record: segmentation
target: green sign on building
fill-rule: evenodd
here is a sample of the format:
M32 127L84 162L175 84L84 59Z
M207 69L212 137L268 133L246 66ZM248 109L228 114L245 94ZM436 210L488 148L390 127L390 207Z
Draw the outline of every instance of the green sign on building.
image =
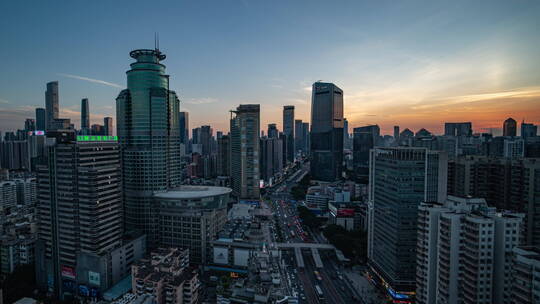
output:
M119 137L115 136L109 136L91 135L80 135L78 136L77 137L77 141L117 141Z

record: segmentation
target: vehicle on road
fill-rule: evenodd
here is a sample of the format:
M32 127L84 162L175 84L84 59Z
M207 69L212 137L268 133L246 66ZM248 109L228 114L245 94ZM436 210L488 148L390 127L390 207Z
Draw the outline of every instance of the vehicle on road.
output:
M315 288L319 301L324 301L324 295L322 291L322 290L319 285L315 285Z
M317 280L322 281L322 278L319 272L318 271L314 271L315 277L316 275Z

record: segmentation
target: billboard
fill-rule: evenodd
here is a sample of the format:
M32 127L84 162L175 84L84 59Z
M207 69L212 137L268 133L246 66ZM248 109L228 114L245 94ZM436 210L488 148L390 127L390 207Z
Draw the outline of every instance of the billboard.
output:
M228 248L224 247L214 247L213 250L214 257L213 262L216 264L223 264L227 265L228 263Z
M88 271L88 280L89 284L96 285L96 286L100 286L100 273L91 271Z
M61 266L61 273L62 277L73 279L77 278L76 277L75 271L72 267L66 266Z
M38 131L34 131L34 135L41 136L41 135L45 135L45 131L40 130Z
M350 208L342 208L337 210L337 216L340 217L354 217L355 211L354 209Z

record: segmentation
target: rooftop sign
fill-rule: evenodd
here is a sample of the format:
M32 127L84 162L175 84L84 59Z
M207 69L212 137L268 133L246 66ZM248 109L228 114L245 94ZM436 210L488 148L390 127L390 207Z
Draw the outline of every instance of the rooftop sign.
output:
M95 135L97 136L91 135L80 135L78 136L77 137L77 141L117 141L119 137L115 136L105 136Z

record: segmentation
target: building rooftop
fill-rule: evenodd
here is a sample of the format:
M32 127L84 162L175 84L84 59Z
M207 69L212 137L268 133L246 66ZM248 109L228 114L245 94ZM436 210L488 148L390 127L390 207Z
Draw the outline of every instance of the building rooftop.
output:
M172 199L188 199L208 197L226 194L231 193L232 189L226 187L204 186L182 186L163 192L154 194L154 197Z

